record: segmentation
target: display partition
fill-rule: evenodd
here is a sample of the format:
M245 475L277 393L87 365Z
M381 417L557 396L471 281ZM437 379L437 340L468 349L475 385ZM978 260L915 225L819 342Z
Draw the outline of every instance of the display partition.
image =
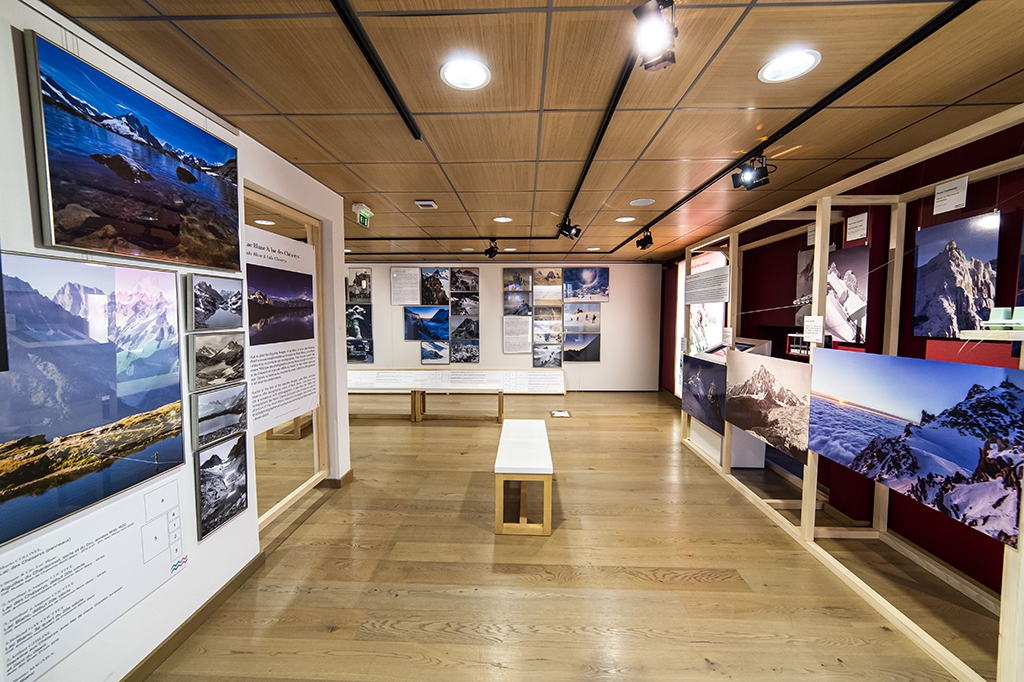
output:
M871 525L817 525L822 504L819 489L819 454L810 448L805 465L792 468L803 475L784 475L798 486L798 498L767 499L743 472L733 471L736 444L728 428L723 436L721 459L707 453L705 427L684 414L683 441L761 511L957 679L975 681L993 678L1001 682L1024 679L1024 623L1019 616L1024 607L1024 567L1018 547L1004 547L1001 589L998 594L889 530L890 489L875 481ZM882 244L875 244L872 274L884 270L885 296L875 296L868 303L877 313L869 329L871 351L896 356L911 325L900 316L914 290L904 280L914 277L912 257L905 257L908 204L924 199L922 211L928 210L937 185L967 175L971 186L1024 168L1024 156L1011 157L979 167L965 166L974 155L961 153L952 162L947 154L1024 123L1024 104L876 166L687 247L686 268L679 275L688 274L694 255L715 250L727 254L731 273L726 325L739 331L741 315L747 313L740 298L744 269L744 256L757 249L812 234L813 255L809 315L825 317L829 312L829 260L832 226L851 216L869 211L875 239L883 240L887 257L881 262ZM884 593L875 584L877 574L858 573L846 557L829 550L847 541L877 540L927 571L933 577L972 599L985 611L998 617L998 653L988 665L976 654L977 641L960 647L949 631L928 631L927 609L903 612L897 605L900 590ZM935 178L939 181L894 194L858 193L896 184L880 182L903 170L928 162L960 165L951 171L944 165L909 177ZM977 203L972 216L1003 207L997 204ZM741 235L757 228L759 239L742 242ZM676 323L682 327L683 347L690 310ZM836 248L863 245L840 238ZM936 620L940 629L951 623L942 613ZM809 208L814 210L814 222L807 223ZM952 627L972 627L963 622ZM774 227L777 233L762 236Z

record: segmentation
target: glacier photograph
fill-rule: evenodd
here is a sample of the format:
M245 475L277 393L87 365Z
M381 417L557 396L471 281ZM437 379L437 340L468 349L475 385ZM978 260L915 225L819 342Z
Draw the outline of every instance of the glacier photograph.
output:
M1018 544L1020 480L1024 458L1024 371L836 350L816 349L813 366L809 445L814 451L1010 546Z
M50 196L48 238L56 245L238 271L240 263L236 149L39 36L35 37L42 107L41 118L48 186L41 194Z
M451 269L450 274L450 292L474 292L479 291L479 268L460 268L456 267Z
M243 296L241 279L191 274L191 298L189 312L192 330L205 330L242 327L243 322L242 313Z
M239 384L192 395L193 440L196 448L203 447L245 430L247 421L247 384Z
M192 361L191 390L203 390L244 380L244 334L240 332L189 335L190 350L189 355Z
M543 345L533 345L533 368L558 368L562 366L562 349L561 345L549 344Z
M987 320L994 305L1000 218L997 212L917 230L916 236L914 316L912 320L913 336L936 338L957 338L960 331L981 329L980 323Z
M426 365L431 365L438 364L445 365L449 364L450 351L449 342L445 341L423 341L421 344L421 364Z
M184 462L178 332L177 275L171 272L6 254L2 259L4 308L7 316L6 340L10 370L0 373L0 543L14 539L179 466Z
M198 519L198 540L202 540L248 507L247 490L247 457L246 434L242 434L235 439L230 439L195 454L196 470Z
M248 319L250 344L254 346L314 339L314 327L313 276L309 274L251 264L246 264Z
M726 365L693 357L689 355L682 355L682 411L724 436L725 415Z
M479 340L470 340L468 341L452 341L450 345L450 359L451 363L478 363L480 358L479 347Z
M726 420L784 453L806 464L808 444L809 396L811 385L811 369L810 364L730 350L727 354L725 413Z
M449 327L449 309L445 306L410 306L404 308L404 340L448 340L450 332Z

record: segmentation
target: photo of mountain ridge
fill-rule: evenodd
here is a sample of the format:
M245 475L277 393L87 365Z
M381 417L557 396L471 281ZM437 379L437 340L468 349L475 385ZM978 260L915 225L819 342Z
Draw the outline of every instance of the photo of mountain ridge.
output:
M451 363L478 363L480 358L479 345L479 340L469 340L467 341L452 341L450 345L450 357Z
M421 341L421 364L426 365L431 365L438 364L445 365L450 363L450 353L449 342L445 341Z
M195 454L196 472L198 539L202 540L225 523L247 509L247 454L246 435L244 432L236 438L227 440Z
M682 355L682 410L718 433L724 435L725 417L726 365L693 357L689 355Z
M192 370L190 384L191 390L196 391L241 381L245 379L244 356L244 335L241 331L232 333L198 334L189 336L189 356L192 361Z
M247 422L247 384L239 384L192 395L193 443L194 449L199 449L245 430Z
M458 340L479 339L480 334L479 325L479 317L461 316L452 316L450 324L451 328L451 340Z
M450 288L451 292L475 292L479 291L479 268L452 268L450 273L451 279L451 283Z
M227 278L190 274L190 288L191 294L190 311L191 329L199 330L242 327L243 322L242 313L243 296L241 279Z
M730 349L727 354L726 375L725 416L726 420L802 463L807 461L809 410L811 379L810 364L741 352Z
M431 340L436 341L449 339L449 308L440 306L410 306L404 308L404 325L405 331L404 336L405 340Z
M313 279L311 274L278 269L250 263L246 265L248 318L250 343L254 346L310 339L314 338L314 320Z

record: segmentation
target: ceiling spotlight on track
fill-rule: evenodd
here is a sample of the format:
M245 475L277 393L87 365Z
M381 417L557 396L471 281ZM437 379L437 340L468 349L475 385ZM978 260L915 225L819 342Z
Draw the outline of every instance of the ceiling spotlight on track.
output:
M736 172L732 174L733 187L738 188L742 187L748 190L765 185L769 183L769 173L777 169L775 165L767 164L764 156L753 159L749 162L739 166Z
M558 226L558 232L559 236L565 236L572 240L577 238L581 233L580 228L576 225L572 225L568 214Z
M679 33L675 25L675 13L674 0L649 0L632 11L638 20L637 35L637 47L642 59L644 70L658 70L675 63L674 42ZM671 7L671 19L666 19L662 11Z
M653 238L650 230L646 230L642 235L636 242L637 248L643 251L653 246Z
M498 249L497 244L495 239L491 239L489 247L484 250L484 253L488 258L493 259L498 255Z

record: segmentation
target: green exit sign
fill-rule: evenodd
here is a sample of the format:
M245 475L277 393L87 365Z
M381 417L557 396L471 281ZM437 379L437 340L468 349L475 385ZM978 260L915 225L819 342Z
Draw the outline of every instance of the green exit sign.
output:
M358 216L358 224L363 227L368 227L369 223L369 219L370 215L364 212L359 212L357 218Z

